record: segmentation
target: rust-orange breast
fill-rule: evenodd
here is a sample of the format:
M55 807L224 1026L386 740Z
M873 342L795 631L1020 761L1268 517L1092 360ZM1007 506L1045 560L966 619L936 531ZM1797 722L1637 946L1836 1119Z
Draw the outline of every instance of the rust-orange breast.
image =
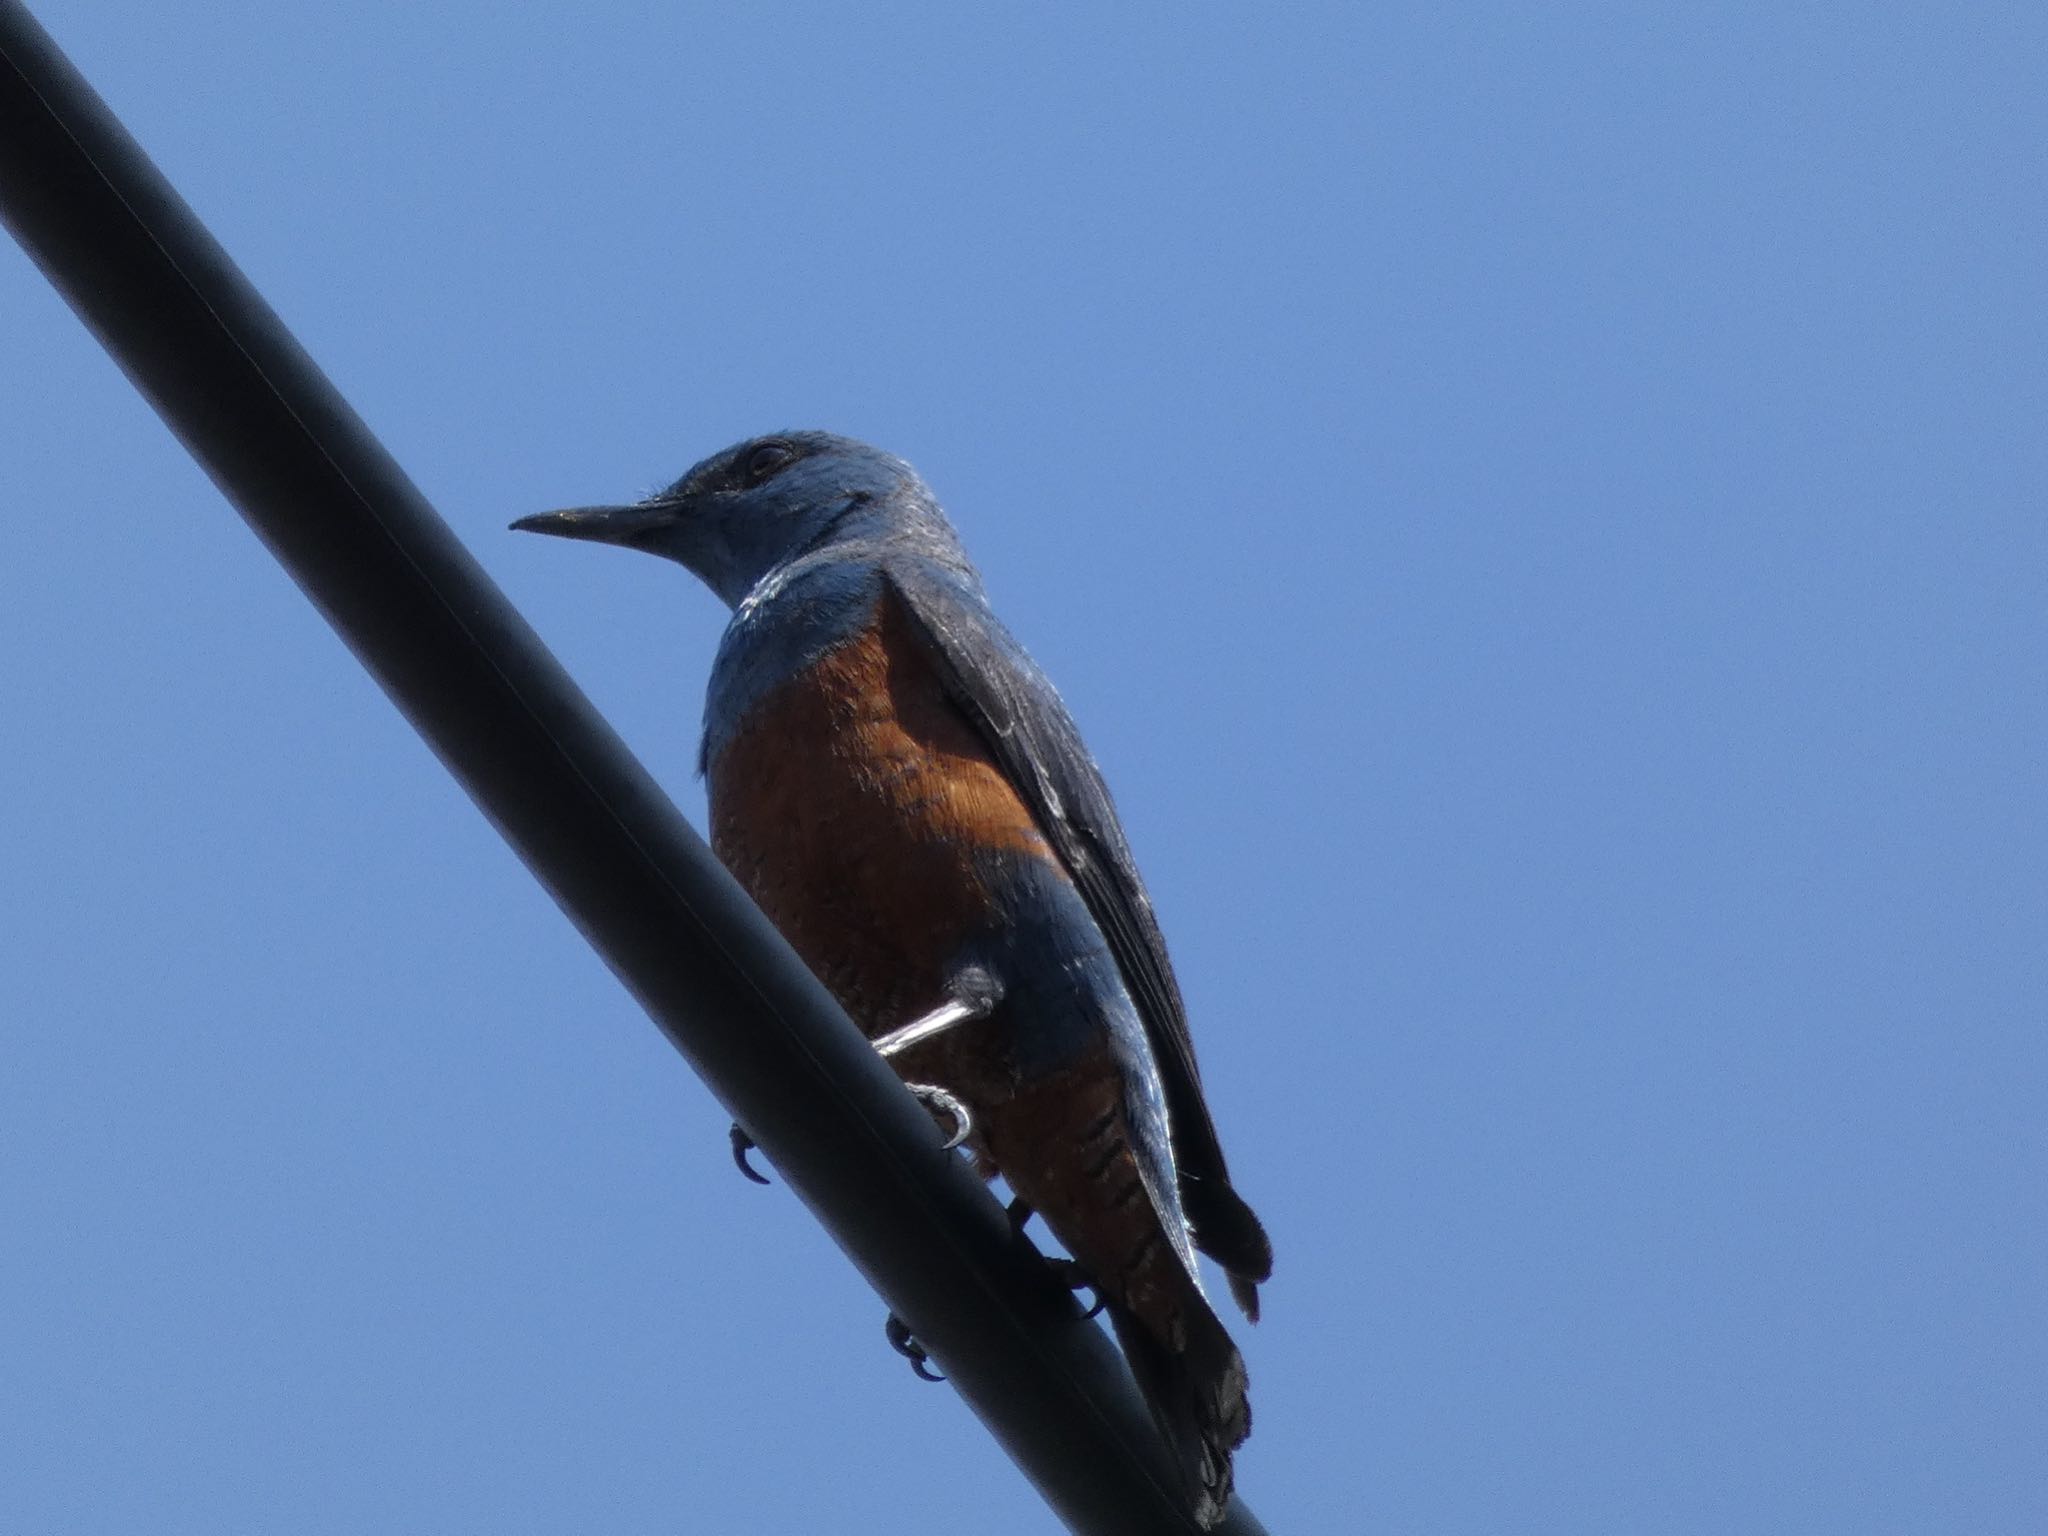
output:
M938 1004L948 960L965 935L995 919L988 855L1054 856L1028 809L971 725L951 703L897 599L885 594L869 626L761 700L709 769L713 848L867 1033L874 1035Z

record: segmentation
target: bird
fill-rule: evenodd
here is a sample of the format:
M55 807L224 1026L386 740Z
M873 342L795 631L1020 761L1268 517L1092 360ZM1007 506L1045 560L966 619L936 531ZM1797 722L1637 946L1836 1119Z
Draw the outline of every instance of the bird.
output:
M849 437L789 430L749 439L703 459L668 487L632 504L578 507L520 517L512 528L650 552L687 567L731 610L710 670L697 768L707 781L712 848L872 1042L891 1041L897 1071L954 1108L980 1172L1005 1179L1023 1213L1037 1213L1090 1282L1180 1473L1191 1514L1205 1529L1221 1520L1251 1418L1245 1362L1201 1284L1196 1250L1217 1261L1244 1316L1256 1323L1273 1250L1261 1221L1233 1186L1195 1062L1184 1005L1158 922L1103 777L1054 686L1000 620L941 503L906 461Z

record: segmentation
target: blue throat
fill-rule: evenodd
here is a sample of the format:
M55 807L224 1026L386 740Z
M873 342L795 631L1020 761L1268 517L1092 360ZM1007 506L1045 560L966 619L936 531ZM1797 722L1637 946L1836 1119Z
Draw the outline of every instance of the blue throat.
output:
M870 622L882 592L883 572L877 560L849 559L846 549L829 545L770 571L739 601L719 644L708 684L698 768L701 775L716 761L749 711L766 696L863 631Z

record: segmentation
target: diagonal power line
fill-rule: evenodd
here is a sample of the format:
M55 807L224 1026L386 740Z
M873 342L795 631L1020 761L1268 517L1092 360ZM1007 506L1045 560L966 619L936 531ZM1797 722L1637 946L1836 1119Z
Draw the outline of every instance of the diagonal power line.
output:
M1090 1536L1191 1536L1170 1462L1115 1352L959 1158L945 1152L929 1119L762 916L99 99L17 0L0 0L0 219L524 861L886 1301L942 1364L954 1386L1071 1530ZM1231 1536L1264 1536L1240 1501L1219 1529Z

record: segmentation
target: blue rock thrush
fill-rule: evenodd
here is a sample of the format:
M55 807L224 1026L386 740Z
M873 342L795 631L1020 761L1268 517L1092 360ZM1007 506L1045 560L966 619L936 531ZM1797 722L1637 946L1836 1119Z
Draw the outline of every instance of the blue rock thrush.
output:
M872 1040L924 1018L961 1025L927 1032L892 1055L903 1076L957 1102L981 1171L1001 1176L1066 1247L1105 1302L1119 1343L1183 1471L1192 1510L1205 1526L1219 1519L1232 1487L1231 1457L1250 1429L1245 1365L1197 1279L1196 1248L1221 1264L1237 1302L1254 1321L1272 1250L1259 1220L1233 1188L1201 1087L1180 995L1157 922L1101 776L1055 690L990 609L979 577L930 491L904 461L845 437L795 431L747 441L703 461L668 489L632 506L569 509L520 519L515 528L640 548L686 565L734 610L711 670L702 751L715 851Z

